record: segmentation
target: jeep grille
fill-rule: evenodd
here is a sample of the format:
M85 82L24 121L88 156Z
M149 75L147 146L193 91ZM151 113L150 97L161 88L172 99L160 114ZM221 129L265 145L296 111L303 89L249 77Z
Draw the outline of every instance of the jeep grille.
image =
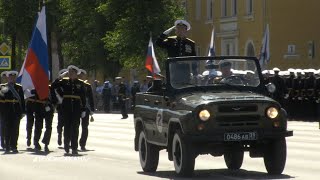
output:
M218 108L218 112L226 113L230 113L245 112L256 112L258 109L257 105L251 104L246 105L242 104L240 105L220 105Z

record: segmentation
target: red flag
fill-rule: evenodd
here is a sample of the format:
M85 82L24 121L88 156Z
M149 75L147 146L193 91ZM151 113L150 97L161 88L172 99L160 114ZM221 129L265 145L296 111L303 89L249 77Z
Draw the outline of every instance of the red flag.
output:
M146 69L152 73L153 74L159 74L161 71L158 64L157 60L155 56L153 44L152 42L152 38L150 37L148 48L148 49L145 65Z

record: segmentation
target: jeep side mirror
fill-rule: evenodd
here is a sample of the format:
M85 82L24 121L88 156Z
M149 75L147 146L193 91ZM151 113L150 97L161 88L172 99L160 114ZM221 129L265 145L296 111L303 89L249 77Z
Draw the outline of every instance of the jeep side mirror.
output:
M269 93L274 93L276 91L276 87L273 83L270 83L266 84L266 87Z

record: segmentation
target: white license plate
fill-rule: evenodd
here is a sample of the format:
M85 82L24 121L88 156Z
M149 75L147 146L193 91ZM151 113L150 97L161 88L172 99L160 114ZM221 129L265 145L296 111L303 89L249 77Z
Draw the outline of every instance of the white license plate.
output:
M257 132L237 132L233 133L225 133L224 136L224 141L246 141L257 140L258 137Z

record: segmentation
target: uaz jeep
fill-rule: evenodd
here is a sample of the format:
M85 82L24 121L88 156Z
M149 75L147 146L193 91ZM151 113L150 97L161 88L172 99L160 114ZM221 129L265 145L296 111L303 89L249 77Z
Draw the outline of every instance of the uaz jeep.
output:
M210 154L214 156L223 156L227 167L234 170L239 169L242 164L245 150L249 152L250 157L263 157L266 169L269 174L282 174L286 161L286 141L285 137L292 136L293 132L287 130L287 122L286 113L279 103L267 96L272 90L272 85L264 84L258 60L254 57L232 57L187 57L171 58L166 61L166 76L162 79L155 79L151 88L145 93L137 93L136 98L136 104L134 112L135 137L134 142L136 151L139 151L140 163L144 171L153 173L157 169L160 150L166 149L168 153L168 159L173 161L176 173L182 176L189 176L193 174L196 156L203 154Z

